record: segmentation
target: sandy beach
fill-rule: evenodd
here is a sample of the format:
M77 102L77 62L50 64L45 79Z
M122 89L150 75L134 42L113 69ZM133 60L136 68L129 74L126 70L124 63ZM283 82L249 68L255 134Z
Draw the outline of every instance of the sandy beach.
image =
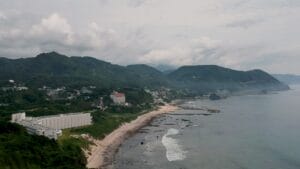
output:
M101 140L94 140L94 145L90 145L90 150L85 152L87 159L87 168L106 169L112 168L111 165L112 162L115 154L119 147L125 139L129 137L140 129L148 124L156 117L163 114L174 111L179 108L175 107L177 106L169 105L166 105L159 107L159 109L142 115L137 118L129 123L124 124Z

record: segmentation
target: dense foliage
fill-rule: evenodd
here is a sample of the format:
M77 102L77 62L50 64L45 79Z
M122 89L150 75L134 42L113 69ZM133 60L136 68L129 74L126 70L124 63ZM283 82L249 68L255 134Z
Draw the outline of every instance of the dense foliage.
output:
M27 134L24 128L16 124L5 122L0 122L0 168L7 169L85 169L86 160L78 144L77 146L74 141L65 141L61 144L59 144L55 141L42 136L32 135Z
M75 98L70 100L65 98L55 99L50 99L44 91L30 89L23 91L4 91L0 90L0 103L8 105L4 106L0 106L0 119L6 121L10 120L11 113L20 112L24 111L27 115L32 116L55 115L53 114L71 113L75 112L88 111L94 109L92 105L98 102L100 97L103 97L103 101L105 105L111 105L111 100L109 97L110 93L114 90L110 89L94 89L92 93L88 94L83 94ZM152 96L148 93L146 93L143 89L137 88L125 88L118 90L126 93L126 101L130 103L133 107L125 109L121 111L129 112L132 111L136 112L139 106L148 106L144 104L149 104L153 102Z
M286 89L287 87L268 74L260 70L246 71L237 71L213 65L195 66L184 66L167 74L165 74L147 65L131 65L126 67L109 63L90 57L68 57L54 52L49 53L43 53L33 58L19 59L11 60L13 59L0 58L0 86L5 85L9 79L13 79L24 84L29 86L40 87L44 85L55 87L60 86L69 86L74 87L92 85L102 88L144 87L157 88L164 86L169 88L192 89L198 91L225 89L232 90L241 90L259 88L275 90L282 89Z
M27 115L34 116L50 115L71 112L77 112L91 109L91 104L92 100L84 100L83 96L72 100L52 100L48 98L44 92L37 90L31 89L23 91L0 91L0 104L7 104L4 106L2 105L0 108L0 119L7 121L10 119L10 113L20 112L24 111Z
M140 115L154 108L153 105L153 100L150 94L146 93L144 90L138 89L122 89L122 91L126 93L127 101L132 104L130 106L126 106L112 105L108 107L104 111L100 111L100 110L92 112L93 121L93 125L74 129L71 129L71 132L76 133L87 133L97 138L102 138L118 127L123 123L128 122L136 118Z
M202 66L184 66L168 74L169 79L170 79L175 83L178 88L186 88L195 91L199 91L204 92L220 90L238 91L247 90L283 90L288 89L287 85L283 84L273 77L267 73L261 70L243 71L239 71L221 67L214 65L204 65Z
M34 58L19 59L13 60L4 58L0 59L0 84L5 82L10 79L23 82L27 85L30 86L40 87L44 85L51 86L73 86L94 85L98 87L105 88L130 87L138 87L147 86L151 87L164 85L166 81L159 81L159 78L155 78L159 74L151 73L156 69L149 67L146 71L140 72L135 69L127 68L123 66L113 64L95 59L91 57L68 57L54 52L49 53L43 53ZM144 72L149 72L148 76L144 76Z
M1 115L1 119L6 121L10 120L10 114L22 110L26 111L27 115L34 116L39 116L53 114L75 112L86 110L93 110L92 103L98 100L99 96L103 96L105 105L109 105L104 111L92 111L93 121L93 125L75 129L68 130L73 134L84 133L88 133L97 138L101 138L116 128L124 122L128 122L135 118L143 112L152 108L153 99L150 94L139 88L124 88L119 90L126 94L127 100L132 105L126 106L113 105L108 95L113 91L110 89L96 89L88 95L89 100L83 100L87 95L83 95L73 100L48 100L44 92L37 90L13 91L1 91L0 100L3 103L9 103L9 106L2 107L0 111ZM16 124L1 122L0 125L0 168L17 169L21 168L30 169L41 168L45 169L58 168L84 168L85 164L85 160L80 147L86 147L87 143L71 137L66 137L60 138L58 142L41 136L27 134L24 128ZM70 106L65 104L70 102Z

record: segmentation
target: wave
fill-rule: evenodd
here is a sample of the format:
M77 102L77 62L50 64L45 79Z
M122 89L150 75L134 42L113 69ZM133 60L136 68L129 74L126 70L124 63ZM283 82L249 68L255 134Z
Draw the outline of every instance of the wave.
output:
M177 135L179 132L179 130L172 128L170 128L166 134L162 137L162 143L166 149L166 156L169 162L170 161L178 161L182 160L186 158L186 154L187 152L183 150L182 149L181 145L179 145L177 140L173 138L169 137L169 136L173 135Z

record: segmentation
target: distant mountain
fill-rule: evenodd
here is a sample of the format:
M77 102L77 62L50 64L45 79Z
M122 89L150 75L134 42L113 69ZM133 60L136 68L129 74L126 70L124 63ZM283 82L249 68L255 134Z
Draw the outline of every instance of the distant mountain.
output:
M122 66L113 64L90 57L68 57L55 52L43 53L34 58L18 59L6 59L4 58L0 59L0 80L5 81L12 79L24 82L31 86L41 86L45 85L50 86L59 86L66 85L64 86L94 85L106 88L127 87L136 87L147 86L148 77L142 76L141 72L132 70ZM158 86L163 85L163 82L156 80L151 83L152 86Z
M276 78L280 81L287 84L300 84L300 75L284 74L274 74L273 76Z
M167 74L177 69L177 67L175 66L164 64L161 64L157 65L153 65L153 67L162 72L165 74Z
M261 70L243 71L238 71L214 65L202 65L198 66L184 66L168 74L168 78L172 80L179 88L184 88L192 90L196 90L202 92L208 91L221 90L225 89L230 91L247 90L284 90L289 88L288 86L282 83L267 73Z
M144 83L149 85L151 86L155 85L165 86L168 84L168 80L164 74L160 71L150 66L143 64L136 64L134 65L128 65L126 68L131 71L138 75L139 77L139 78L143 79Z
M70 57L54 52L49 53L42 53L35 57L31 58L14 59L0 58L0 85L6 83L11 79L24 83L29 86L37 87L48 86L79 86L94 85L100 88L144 87L156 88L161 86L179 89L186 89L203 92L219 90L220 89L226 89L230 91L245 90L283 90L289 88L270 75L260 70L245 71L238 71L212 65L200 66L184 66L168 73L164 73L150 66L142 64L125 66L116 65L90 57L78 57L76 56Z

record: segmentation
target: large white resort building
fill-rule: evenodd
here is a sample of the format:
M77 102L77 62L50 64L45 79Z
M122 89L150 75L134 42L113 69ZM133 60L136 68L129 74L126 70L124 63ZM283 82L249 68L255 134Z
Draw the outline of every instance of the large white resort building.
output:
M70 128L84 126L93 124L92 123L92 118L90 114L91 113L76 113L64 114L47 116L35 117L26 117L26 113L15 113L17 114L12 114L12 117L11 122L17 123L25 127L29 133L33 134L42 135L47 136L45 137L56 139L62 134L62 130L60 129L65 129Z

